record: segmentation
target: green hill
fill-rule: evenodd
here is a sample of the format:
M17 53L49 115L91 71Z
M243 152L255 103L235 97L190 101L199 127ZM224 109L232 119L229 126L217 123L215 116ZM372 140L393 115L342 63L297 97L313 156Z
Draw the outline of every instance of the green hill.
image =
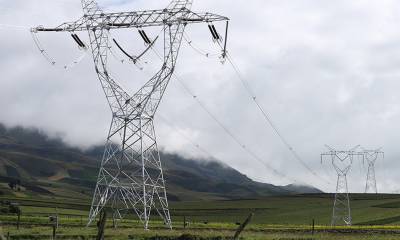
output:
M97 146L85 151L65 145L61 139L53 139L37 129L30 129L19 127L8 129L0 124L0 183L0 188L3 193L10 193L18 196L29 195L43 195L53 197L73 196L77 198L90 198L91 192L95 185L98 169L103 151L103 146ZM184 200L224 200L254 198L276 195L284 195L302 193L319 193L318 189L302 186L291 185L282 187L269 184L255 182L231 167L217 161L210 161L195 159L188 159L176 154L161 153L161 156L166 178L169 198L173 201ZM10 191L7 183L18 182L19 191Z

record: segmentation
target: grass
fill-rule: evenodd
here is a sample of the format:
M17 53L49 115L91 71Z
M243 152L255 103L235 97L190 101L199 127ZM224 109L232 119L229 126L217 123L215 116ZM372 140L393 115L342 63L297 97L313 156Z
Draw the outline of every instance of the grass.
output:
M234 229L222 229L216 226L205 228L195 228L185 229L177 228L173 230L161 229L154 229L150 231L145 231L136 227L124 227L116 229L109 227L105 230L106 235L106 239L120 240L133 239L178 239L183 235L197 236L197 238L193 237L181 238L186 240L195 239L230 239L234 234ZM263 230L249 228L242 234L242 239L261 240L320 240L336 240L340 239L347 240L386 240L399 239L398 234L378 233L367 232L361 233L350 233L318 232L312 235L308 229L296 228L297 232L288 231L282 228L280 232L279 227L275 231ZM49 239L52 233L52 226L32 227L22 227L17 231L15 226L10 226L6 225L3 229L4 234L10 232L11 239ZM72 227L61 226L57 231L57 239L93 239L97 232L96 228Z
M173 231L168 230L155 218L151 223L152 231L143 231L140 223L132 216L122 221L117 230L112 228L112 222L108 223L107 233L108 239L149 239L158 235L160 239L175 239L184 234L190 234L203 237L203 239L225 239L232 236L239 222L243 222L250 212L255 212L253 220L243 235L243 239L263 239L288 240L295 239L299 240L310 239L344 239L348 240L369 239L400 239L400 212L395 211L400 207L400 195L351 195L352 214L354 226L331 228L327 226L330 222L332 202L332 195L323 194L309 195L270 197L261 199L222 201L171 202L170 206L174 227ZM90 206L89 198L69 198L60 196L52 197L38 195L27 197L18 197L2 196L0 201L18 202L21 206L22 213L20 230L16 230L16 215L0 215L4 233L8 233L16 239L46 239L50 236L52 229L49 223L48 216L58 213L60 217L60 227L58 231L61 240L65 235L65 239L91 239L96 233L96 228L92 227L88 228L84 227ZM317 225L315 226L316 234L311 236L311 223L314 218ZM190 223L189 229L183 229L183 221L184 216Z

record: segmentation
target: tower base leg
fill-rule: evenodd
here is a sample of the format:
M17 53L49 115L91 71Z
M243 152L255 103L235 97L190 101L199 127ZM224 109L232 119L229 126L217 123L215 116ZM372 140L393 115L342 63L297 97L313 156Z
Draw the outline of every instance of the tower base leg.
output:
M109 208L113 212L112 216L114 221L122 220L128 214L136 214L143 224L145 229L148 229L151 214L156 212L163 220L167 227L172 228L171 220L166 192L165 182L152 119L148 118L131 119L114 117L111 126L105 149L104 154L99 173L90 211L88 225L94 221L102 209Z

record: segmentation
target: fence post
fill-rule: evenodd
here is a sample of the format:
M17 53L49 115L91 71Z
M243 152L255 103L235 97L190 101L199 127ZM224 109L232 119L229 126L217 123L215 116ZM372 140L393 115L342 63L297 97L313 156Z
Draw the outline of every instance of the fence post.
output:
M52 239L55 240L56 238L56 224L53 224L53 226Z
M21 212L19 209L18 213L17 224L17 230L19 230L20 226L20 218Z
M235 234L233 239L236 240L237 240L242 232L245 228L250 222L252 218L254 215L254 213L251 213L245 221L245 222L242 223L237 230Z
M106 211L103 209L100 215L100 218L97 224L98 228L98 233L96 239L97 240L104 240L104 231L106 223Z
M54 216L49 216L49 221L52 227L52 238L53 240L56 239L56 230L58 229L59 225L59 216L58 214Z
M313 219L312 222L312 235L314 235L315 229L315 219Z
M117 224L116 220L115 213L113 213L113 228L116 229L117 228Z

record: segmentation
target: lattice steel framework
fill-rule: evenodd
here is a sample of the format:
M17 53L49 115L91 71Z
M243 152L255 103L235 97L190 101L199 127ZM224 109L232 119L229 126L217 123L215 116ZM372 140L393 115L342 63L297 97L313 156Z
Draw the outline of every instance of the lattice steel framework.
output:
M209 23L217 21L230 21L226 17L209 13L197 13L190 11L193 0L173 0L166 9L145 11L110 13L104 13L99 7L95 0L81 0L84 13L83 17L74 22L64 23L54 28L37 27L31 30L35 32L69 32L88 31L96 71L112 112L112 120L93 198L88 225L92 223L103 208L109 206L114 210L113 219L122 219L128 212L135 212L147 230L151 213L157 211L167 226L171 227L171 219L167 199L165 183L153 122L154 116L174 71L184 32L187 25L193 23ZM109 73L107 65L109 50L109 31L124 28L135 28L139 29L156 26L164 27L164 62L160 70L135 94L131 96L123 90Z
M358 148L358 146L348 151L338 151L328 146L329 152L321 154L321 163L324 157L330 157L332 165L337 173L337 182L331 222L332 226L340 225L342 223L349 226L352 224L351 212L349 195L348 188L347 175L351 168L353 161L355 155L362 156L364 155L354 151Z
M364 156L364 161L366 160L368 164L367 177L366 182L365 193L373 193L377 194L378 193L376 180L375 171L375 164L379 157L380 155L383 159L384 157L384 152L379 149L377 150L363 150Z

